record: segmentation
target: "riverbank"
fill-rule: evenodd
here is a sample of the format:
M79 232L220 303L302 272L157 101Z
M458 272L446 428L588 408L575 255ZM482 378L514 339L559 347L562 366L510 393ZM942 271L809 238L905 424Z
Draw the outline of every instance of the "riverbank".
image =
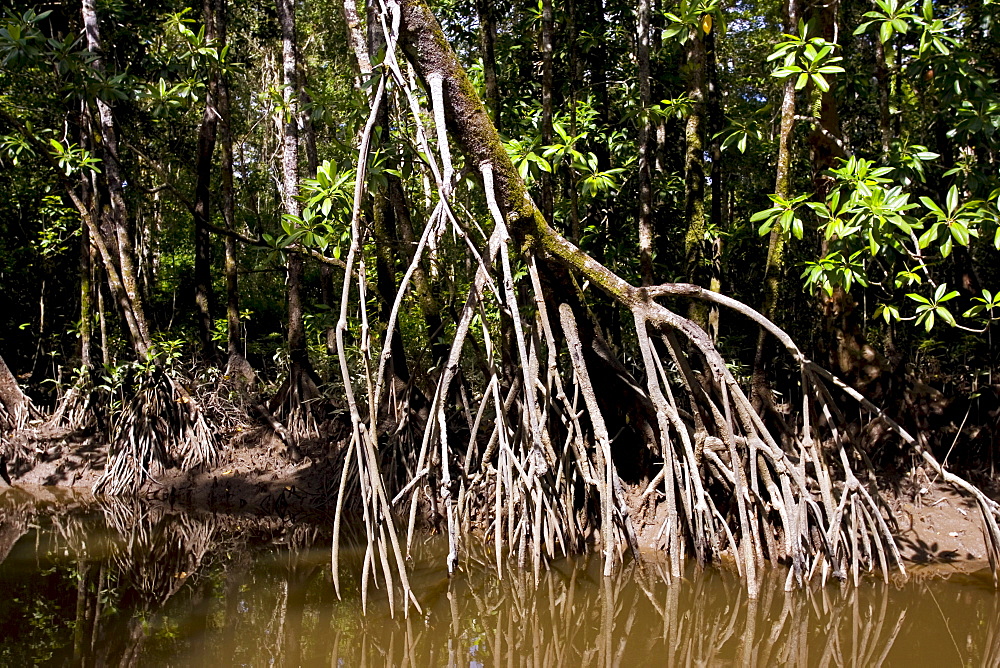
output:
M291 457L285 444L269 429L260 427L235 428L232 433L220 435L225 441L215 466L188 471L155 467L140 493L140 498L190 508L261 515L331 511L340 471L336 455L343 446L340 440L316 439L298 442L296 455ZM29 444L35 455L35 462L21 464L9 471L14 486L66 488L76 490L92 491L103 472L107 461L107 446L95 437L77 433L39 430L30 435Z
M227 438L216 467L186 472L176 469L155 470L140 495L149 503L171 507L258 516L309 516L332 519L340 471L342 441L323 439L301 442L297 456L292 458L283 443L267 427L237 428ZM986 541L978 508L972 500L961 496L922 469L914 469L895 490L882 491L895 521L894 535L909 573L935 575L989 569ZM79 434L37 431L30 437L37 461L32 466L10 471L13 485L43 496L71 489L74 494L89 495L104 469L108 448L91 437ZM655 550L663 519L655 516L643 519L640 512L634 519L640 543L645 550Z

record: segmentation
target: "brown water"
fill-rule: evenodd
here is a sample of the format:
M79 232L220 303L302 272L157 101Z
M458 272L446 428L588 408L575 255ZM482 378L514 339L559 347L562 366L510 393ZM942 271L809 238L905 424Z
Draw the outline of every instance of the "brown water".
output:
M412 580L423 612L391 617L383 590L370 592L367 614L363 614L357 581L363 550L350 550L342 575L342 600L335 595L331 579L328 531L322 523L185 513L125 504L48 504L43 508L7 492L0 501L0 665L279 666L728 666L991 666L1000 665L1000 597L985 573L886 585L876 580L857 588L836 584L785 594L780 571L766 577L759 601L749 601L736 575L711 568L668 583L657 565L627 567L608 579L601 576L599 558L561 559L535 581L533 574L508 570L500 580L493 568L468 557L462 573L450 580L443 573L445 546L435 537L420 542L412 563Z

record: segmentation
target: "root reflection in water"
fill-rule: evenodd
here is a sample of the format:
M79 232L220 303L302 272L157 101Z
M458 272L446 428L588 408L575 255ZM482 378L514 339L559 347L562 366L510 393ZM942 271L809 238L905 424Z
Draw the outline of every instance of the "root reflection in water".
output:
M604 577L601 555L558 560L536 577L532 569L505 568L498 578L491 552L468 545L457 575L449 579L439 564L448 544L442 535L414 543L411 583L424 613L391 617L388 600L370 596L363 615L361 583L385 587L384 573L365 575L367 544L344 545L340 600L333 591L327 529L288 520L175 513L111 501L80 515L28 516L9 507L2 527L22 536L0 567L0 584L19 596L30 595L41 610L64 610L48 637L58 663L67 665L428 666L763 666L1000 665L1000 604L987 574L887 584L872 579L858 587L835 584L786 592L783 569L765 571L758 600L750 599L736 572L689 569L678 579L661 563L629 564ZM25 631L33 610L0 606L0 629L11 639L0 655L29 659L38 640Z

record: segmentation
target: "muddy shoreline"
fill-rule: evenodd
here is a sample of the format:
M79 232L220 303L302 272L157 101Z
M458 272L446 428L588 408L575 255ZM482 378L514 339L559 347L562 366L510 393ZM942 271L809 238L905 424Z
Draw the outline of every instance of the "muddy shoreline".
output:
M341 444L327 440L303 444L301 455L293 458L278 438L264 428L232 434L228 446L220 449L220 461L210 469L183 472L178 469L153 471L151 480L144 485L138 499L150 504L178 510L263 517L294 518L318 523L332 522L340 471L336 455ZM971 499L966 499L918 469L910 474L913 493L883 492L896 522L894 533L909 574L918 577L966 573L989 568L986 544L978 508ZM22 491L48 506L94 502L93 489L104 468L107 447L85 438L40 434L35 444L37 462L11 471L12 488L0 487L0 495L7 489ZM645 551L652 552L659 521L637 517L636 529Z

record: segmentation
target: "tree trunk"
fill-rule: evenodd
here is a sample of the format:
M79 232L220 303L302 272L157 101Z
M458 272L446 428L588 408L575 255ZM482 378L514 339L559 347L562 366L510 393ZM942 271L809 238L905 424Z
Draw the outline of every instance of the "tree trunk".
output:
M321 297L322 303L330 309L330 314L335 313L334 304L334 299L335 293L333 279L333 270L331 266L327 264L323 264L320 268L320 281ZM328 367L323 371L328 376L335 371L336 341L336 329L331 322L331 326L327 327L324 338L328 359Z
M355 0L343 0L341 7L347 30L347 40L352 53L355 57L353 62L359 75L357 88L363 92L367 90L360 85L371 76L372 69L366 46L367 41L362 30L359 16Z
M636 53L638 64L638 78L640 97L640 105L638 162L639 204L638 226L639 230L640 271L643 285L651 285L655 282L652 255L654 236L652 217L653 194L652 187L652 146L653 124L648 112L651 104L650 61L650 26L651 0L639 0L637 12L637 28Z
M710 270L705 250L705 233L706 229L705 210L704 132L706 55L704 36L700 24L691 29L687 43L684 71L687 84L687 94L690 100L691 110L685 125L685 218L687 225L685 240L685 274L689 282L708 287L710 279ZM703 328L707 328L708 309L704 303L692 302L688 316Z
M822 359L842 377L859 389L864 389L881 375L884 359L867 343L862 326L862 314L853 295L838 287L829 295L823 290L819 291L819 300L823 321L823 332L818 341ZM808 136L812 155L813 185L815 198L820 201L826 198L835 182L825 171L837 166L839 158L845 157L843 146L837 142L843 138L837 101L834 94L836 75L826 75L831 88L825 92L812 87L813 116L818 118L819 122ZM815 23L820 36L832 43L838 41L840 4L838 0L827 4L814 6L811 18ZM828 251L826 239L821 241L820 255L825 255Z
M108 365L114 361L108 343L107 316L104 299L104 293L100 277L100 267L95 267L95 284L97 299L100 337L101 341L102 365Z
M255 380L255 373L244 355L239 306L238 247L235 237L225 235L224 242L225 255L224 268L226 283L227 349L227 375L248 385ZM237 226L235 218L234 163L232 134L232 119L228 75L221 72L218 81L218 140L220 151L221 212L226 229L236 231ZM227 0L218 0L216 23L218 45L220 50L227 45L228 9Z
M825 75L829 85L829 90L824 92L810 84L810 91L814 116L819 120L810 133L809 140L812 156L814 190L818 199L823 200L832 187L833 180L825 174L826 170L837 166L837 159L844 156L843 148L836 142L842 137L838 106L835 95L836 85L836 74ZM812 15L806 18L815 23L819 36L831 43L838 43L840 0L834 0L828 3L812 6Z
M501 105L496 70L496 62L495 45L497 30L495 5L487 0L475 0L480 27L480 37L485 86L485 100L489 114L498 131L502 129L501 118Z
M0 357L0 488L9 486L11 481L7 469L7 463L13 456L5 437L6 432L13 431L24 425L28 418L31 410L31 401L22 391L15 377L2 357Z
M583 88L583 62L579 56L577 45L579 34L579 8L577 0L569 0L567 9L568 23L567 30L569 47L570 91L569 109L570 119L570 136L577 136L577 117L578 91ZM570 239L573 243L579 245L581 236L579 204L579 195L575 186L577 179L576 171L571 162L568 166L570 189L570 222L569 231Z
M296 40L294 0L277 0L277 11L282 33L282 83L283 89L282 152L283 201L286 214L298 218L301 212L297 197L299 184L298 167L298 95L297 66L298 60ZM293 368L310 369L304 325L301 291L303 272L303 257L297 253L288 253L287 265L288 337L289 355Z
M542 122L541 133L543 147L553 144L553 114L554 60L553 45L554 21L552 0L541 0L542 13L541 30L542 84L541 90L542 104ZM549 172L541 172L541 210L547 221L553 222L554 200L554 174Z
M791 178L790 169L791 149L795 120L795 108L796 92L793 79L789 77L785 82L780 112L780 122L775 183L775 194L786 199L792 194L790 188ZM770 320L775 321L783 278L786 237L779 226L774 226L770 233L764 280L764 297L760 312ZM773 407L769 386L766 379L766 369L773 345L768 334L761 329L758 334L751 383L751 400L755 408ZM797 26L798 14L797 0L786 0L786 32L791 32Z
M85 369L89 369L92 365L92 352L91 354L93 306L92 302L93 282L92 254L89 229L83 224L81 231L79 267L80 271L80 323L79 327L80 341L80 366Z
M706 46L707 106L709 145L709 153L711 160L711 192L710 225L713 232L709 261L710 265L709 289L718 293L722 286L722 262L724 233L727 227L727 218L726 205L728 201L726 166L721 146L722 142L721 133L725 125L725 114L718 77L717 58L718 52L717 31L712 27L705 36ZM711 305L708 317L708 330L713 342L718 340L720 324L720 311L717 305Z
M202 120L198 136L196 160L196 178L194 212L194 228L195 264L194 269L196 314L202 353L206 361L212 362L215 357L215 346L212 340L212 315L211 235L206 224L211 222L211 212L210 208L212 172L217 133L218 117L217 103L220 73L214 66L210 75ZM203 0L203 18L206 41L211 43L217 39L216 0Z
M606 46L608 26L605 14L605 0L598 0L588 4L591 9L590 18L594 27L595 44L587 53L589 57L588 62L591 75L591 83L595 96L595 103L594 107L598 114L596 121L599 127L607 127L610 123L610 106L608 88L607 63L608 56ZM601 149L597 154L600 161L599 168L603 170L609 168L607 151Z
M147 321L136 277L135 264L135 254L130 236L128 214L123 194L123 181L120 170L116 124L110 106L98 96L95 101L98 111L100 131L103 180L109 195L110 209L101 226L109 231L108 237L94 240L105 248L101 253L112 292L121 307L129 329L135 351L141 358L151 351L151 342ZM99 72L103 72L102 53L98 20L95 7L95 0L82 0L82 12L88 50L94 57L91 66ZM95 236L102 235L101 229L95 223L90 232Z
M88 370L92 364L92 330L94 310L93 300L94 294L94 257L89 228L81 221L80 255L79 259L80 283L80 366ZM77 122L78 126L80 146L92 149L89 132L89 126L86 101L81 100ZM93 210L92 174L81 174L80 179L81 198L85 206Z
M2 357L0 357L0 408L4 409L8 417L16 423L25 417L30 406L30 400L22 391L16 378Z

